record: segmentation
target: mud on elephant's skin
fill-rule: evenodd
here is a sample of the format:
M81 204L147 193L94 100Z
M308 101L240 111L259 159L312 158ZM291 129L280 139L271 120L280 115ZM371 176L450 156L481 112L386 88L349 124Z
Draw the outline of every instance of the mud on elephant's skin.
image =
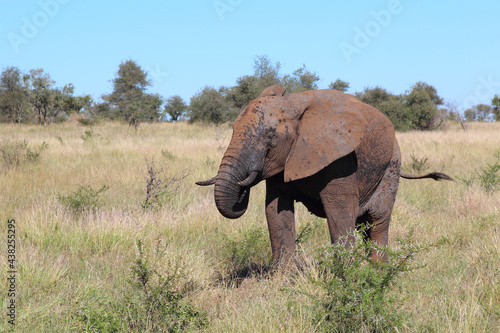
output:
M373 107L363 103L351 95L333 90L318 90L284 95L285 89L279 86L270 86L259 97L251 101L234 122L231 141L222 159L217 175L212 179L196 183L203 186L215 184L214 195L217 208L223 216L233 219L240 217L246 211L251 187L266 179L266 215L270 236L274 264L289 262L294 257L295 244L294 201L302 202L313 214L327 219L331 240L335 242L339 237L351 233L357 226L368 225L367 237L381 245L387 245L389 224L400 178L417 179L425 178L452 180L449 176L439 173L432 173L421 176L414 176L400 172L400 152L392 124L386 116ZM372 253L373 259L379 259L376 253Z

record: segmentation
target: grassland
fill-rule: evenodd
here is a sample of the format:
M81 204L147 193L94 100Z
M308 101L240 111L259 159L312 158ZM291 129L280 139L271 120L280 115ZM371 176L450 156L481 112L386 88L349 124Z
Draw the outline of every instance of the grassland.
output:
M172 271L173 263L179 263L183 272L172 286L186 295L183 301L205 312L208 324L202 330L209 332L314 332L313 309L308 298L295 290L312 293L318 292L306 276L315 272L313 265L297 276L278 273L270 275L254 273L250 278L234 279L238 260L260 268L269 261L270 251L263 210L264 190L262 183L253 190L248 212L238 220L225 220L214 207L212 189L196 187L193 182L214 176L231 132L231 128L183 124L143 124L138 129L117 123L100 124L91 128L69 123L49 126L0 125L0 145L4 148L26 140L27 147L40 155L0 165L0 272L1 332L10 330L5 310L9 300L7 277L7 219L16 219L16 330L20 332L58 332L91 331L97 327L91 319L105 321L112 317L110 304L126 303L131 277L131 269L140 254L137 241L141 241L150 264L158 272L165 274ZM396 246L398 238L411 236L419 243L440 243L429 251L418 254L414 261L423 268L402 275L394 292L401 298L395 306L407 315L399 332L499 332L500 326L500 189L486 189L480 181L481 172L500 159L500 123L470 123L466 132L457 124L449 124L440 131L398 133L405 171L441 171L461 180L439 183L429 180L402 180L390 229L390 246ZM311 235L300 245L299 254L311 261L313 250L328 243L327 224L300 207L296 211L298 231L308 226ZM142 207L146 196L147 160L164 167L166 178L188 174L185 178L169 185L172 192L160 198L148 210ZM104 186L108 188L96 197L96 204L81 211L72 211L61 197L73 197L81 185L96 190Z

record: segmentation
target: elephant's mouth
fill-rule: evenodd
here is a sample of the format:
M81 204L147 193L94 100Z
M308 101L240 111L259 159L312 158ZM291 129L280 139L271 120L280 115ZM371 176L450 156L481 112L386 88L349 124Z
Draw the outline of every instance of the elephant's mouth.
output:
M250 193L250 187L239 187L237 191L233 194L229 194L226 189L220 189L216 187L214 194L217 208L222 215L227 218L232 219L236 219L242 216L246 212L248 205Z
M247 187L241 189L239 198L237 202L237 204L243 204L246 198L248 198L250 193L250 189Z

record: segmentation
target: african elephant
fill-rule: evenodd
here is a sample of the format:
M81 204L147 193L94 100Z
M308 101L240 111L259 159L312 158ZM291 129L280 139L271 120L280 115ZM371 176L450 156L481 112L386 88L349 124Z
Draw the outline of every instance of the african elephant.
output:
M214 195L217 208L224 217L235 219L243 215L247 208L251 187L266 179L266 215L271 242L273 263L289 262L294 256L296 236L294 218L294 201L302 202L311 213L327 219L330 236L332 242L363 224L369 226L365 235L380 245L387 245L389 225L400 177L414 179L419 178L452 179L442 173L433 173L422 176L413 176L400 172L400 152L393 126L389 119L375 108L363 103L351 95L329 89L303 92L284 95L285 89L280 86L271 86L264 90L260 96L250 102L234 122L232 138L222 159L217 175L212 179L196 183L203 186L215 184ZM372 253L373 259L380 259L377 255Z

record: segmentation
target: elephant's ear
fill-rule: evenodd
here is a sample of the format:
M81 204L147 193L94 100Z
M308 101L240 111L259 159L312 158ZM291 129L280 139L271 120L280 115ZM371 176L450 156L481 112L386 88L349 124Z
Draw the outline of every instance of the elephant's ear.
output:
M279 97L283 96L286 90L286 89L282 87L279 85L274 85L267 88L261 93L259 97L277 96Z
M318 106L305 110L298 128L298 136L292 147L285 165L284 178L285 182L291 181L311 176L324 168L336 160L354 151L358 146L363 138L367 122L363 116L357 111L346 105L336 105L330 109L323 106Z

